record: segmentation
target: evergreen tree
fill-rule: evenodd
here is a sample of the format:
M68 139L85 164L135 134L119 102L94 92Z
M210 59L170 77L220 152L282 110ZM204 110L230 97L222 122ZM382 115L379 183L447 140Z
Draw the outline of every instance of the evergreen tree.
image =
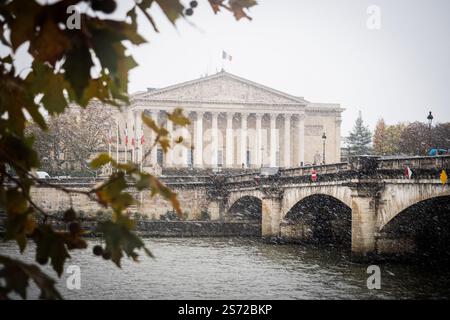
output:
M359 115L356 121L353 129L350 133L346 140L347 140L348 152L350 156L369 154L371 150L370 146L371 142L372 135L368 127L364 126L361 113L359 111Z

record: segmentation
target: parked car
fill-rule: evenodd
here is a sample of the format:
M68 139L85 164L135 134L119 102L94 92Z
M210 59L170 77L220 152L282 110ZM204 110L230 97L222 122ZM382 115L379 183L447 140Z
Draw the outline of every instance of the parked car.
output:
M36 171L36 177L39 179L49 179L51 178L49 174L47 172L41 171Z

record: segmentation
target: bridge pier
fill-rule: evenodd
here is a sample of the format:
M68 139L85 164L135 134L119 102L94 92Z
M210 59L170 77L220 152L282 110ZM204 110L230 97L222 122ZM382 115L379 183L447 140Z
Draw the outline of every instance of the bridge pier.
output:
M210 219L214 221L221 221L223 222L225 218L226 206L225 201L223 197L217 197L217 199L211 200L208 206L208 211L210 214Z
M351 187L352 192L351 197L352 221L352 229L351 246L352 256L356 259L364 259L376 253L376 240L375 236L376 232L376 225L378 205L378 197L379 186L370 184L359 184L359 183Z
M280 227L282 215L282 194L274 194L272 195L267 195L263 196L262 201L262 237L265 238L280 237Z

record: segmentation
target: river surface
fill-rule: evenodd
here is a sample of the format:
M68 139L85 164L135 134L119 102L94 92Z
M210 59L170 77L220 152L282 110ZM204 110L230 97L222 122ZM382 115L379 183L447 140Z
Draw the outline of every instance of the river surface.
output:
M145 240L146 244L152 251L156 259L140 256L140 263L134 263L125 258L122 269L92 254L92 246L100 242L96 240L89 241L89 250L73 252L72 258L66 265L78 265L81 270L81 290L68 290L65 285L68 274L64 274L58 284L58 288L66 299L395 299L450 298L450 272L445 268L428 269L406 264L380 264L381 272L381 290L369 290L366 285L368 265L351 262L348 255L340 250L332 248L305 247L298 245L277 245L265 243L257 239L245 238L157 238ZM9 242L0 244L0 253L12 256L17 255L17 245ZM31 262L34 249L31 245L25 253L25 259ZM30 298L37 298L37 290L33 287ZM56 276L52 269L46 266L47 273Z

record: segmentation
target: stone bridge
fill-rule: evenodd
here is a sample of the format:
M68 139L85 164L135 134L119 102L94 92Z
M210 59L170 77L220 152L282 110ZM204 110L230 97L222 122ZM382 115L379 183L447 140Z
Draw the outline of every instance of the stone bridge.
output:
M162 180L177 191L187 219L194 220L200 217L202 213L208 212L212 220L230 221L234 219L260 219L262 238L279 238L295 241L308 241L322 237L331 242L347 240L351 246L352 253L356 256L365 256L373 253L384 254L395 254L402 252L414 251L416 247L414 238L418 231L410 229L431 212L450 210L450 192L448 186L441 183L440 176L442 170L450 168L450 156L381 159L374 157L360 157L350 162L318 166L287 169L281 169L274 174L264 175L260 172L233 174L220 173L196 175L192 173L180 172L175 176L163 176ZM148 191L134 194L141 204L133 209L154 219L170 210L170 206L159 198L149 198ZM49 194L50 191L37 188L36 195L50 209L62 210L68 203L65 194ZM72 187L87 188L91 186L95 181L71 181L61 182ZM97 210L91 203L88 207L85 199L71 199L87 211ZM406 177L404 173L407 166L414 172L411 178ZM317 181L313 182L310 175L314 169L317 173ZM448 218L438 229L448 225ZM432 217L429 224L433 224L436 218Z

